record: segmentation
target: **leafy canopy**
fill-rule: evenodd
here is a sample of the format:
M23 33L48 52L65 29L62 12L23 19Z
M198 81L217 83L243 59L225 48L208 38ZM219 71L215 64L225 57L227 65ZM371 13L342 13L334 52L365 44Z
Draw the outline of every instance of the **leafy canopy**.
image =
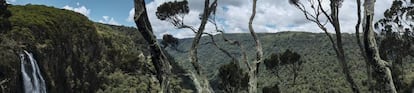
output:
M164 3L157 8L156 14L157 18L164 21L168 21L172 23L175 27L182 25L183 19L184 21L184 16L189 13L188 1L186 0L182 1L178 1L168 2Z

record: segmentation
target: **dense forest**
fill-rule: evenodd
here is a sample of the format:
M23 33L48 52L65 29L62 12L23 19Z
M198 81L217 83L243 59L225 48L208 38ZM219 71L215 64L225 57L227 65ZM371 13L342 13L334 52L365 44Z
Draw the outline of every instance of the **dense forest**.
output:
M318 93L322 92L335 93L412 93L414 88L414 21L414 1L404 0L394 0L390 8L385 11L383 17L377 21L373 21L376 0L356 0L357 18L354 33L344 33L339 19L340 9L344 0L289 0L289 5L295 7L298 12L302 13L306 20L318 27L323 32L317 33L294 31L283 31L275 33L257 33L254 28L254 22L256 15L257 0L251 0L251 13L247 27L248 33L226 33L217 22L216 15L218 0L204 0L202 12L198 19L185 19L188 20L200 20L200 25L193 25L183 22L190 10L188 0L169 1L158 6L155 13L157 19L172 25L177 30L187 29L194 33L194 37L180 39L170 34L165 34L161 37L157 37L153 28L159 25L151 25L148 15L154 13L148 13L145 0L134 0L134 20L136 27L112 25L92 21L86 16L76 12L44 5L15 5L9 4L4 0L0 0L0 93L7 93L298 93ZM215 34L205 30L207 24L212 24L215 28Z

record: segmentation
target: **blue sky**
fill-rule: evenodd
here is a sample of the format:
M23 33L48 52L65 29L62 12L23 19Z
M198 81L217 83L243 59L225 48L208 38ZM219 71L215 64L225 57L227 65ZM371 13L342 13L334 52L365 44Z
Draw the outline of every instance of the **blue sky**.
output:
M92 21L110 24L130 26L136 27L132 19L134 11L133 8L133 0L7 0L10 4L24 5L29 3L34 4L40 4L49 6L53 6L57 8L62 8L75 11L85 15ZM255 31L265 33L274 33L284 31L301 31L318 33L322 32L317 25L309 21L307 21L301 12L293 6L288 3L288 0L258 0L257 5L257 13L253 25ZM218 0L217 19L219 28L227 33L248 33L248 23L251 12L252 0ZM177 29L167 22L159 20L155 17L156 8L163 3L175 0L146 0L146 4L148 15L154 30L155 35L161 38L163 34L171 34L179 38L184 38L193 37L194 33L187 29ZM356 4L355 0L344 0L339 14L342 31L345 33L353 33L357 18L356 13ZM197 28L200 24L199 15L203 11L204 0L188 0L190 11L188 15L186 15L184 23ZM393 0L377 0L376 3L374 21L383 18L383 12L390 7ZM206 32L213 33L217 33L213 24L207 24L206 28ZM332 27L328 25L328 31L333 32ZM324 2L324 6L328 6L328 3ZM304 2L308 0L300 0Z

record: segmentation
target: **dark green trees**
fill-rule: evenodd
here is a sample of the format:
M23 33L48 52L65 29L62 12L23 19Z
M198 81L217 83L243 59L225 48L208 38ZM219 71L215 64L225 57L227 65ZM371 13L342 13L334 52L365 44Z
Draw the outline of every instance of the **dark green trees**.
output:
M168 2L164 3L157 8L157 10L156 14L157 18L161 20L170 22L171 23L176 27L180 27L184 25L183 20L184 22L184 16L189 13L188 1L184 0L185 1L180 1Z
M301 69L302 64L305 61L301 60L301 55L298 54L298 53L290 51L291 50L287 50L283 53L279 54L272 54L270 58L264 60L264 63L267 69L271 71L279 77L278 74L278 72L282 66L286 66L290 68L293 78L293 85L296 84L296 80L299 74L299 72Z
M277 84L273 85L275 86L268 86L263 88L262 91L264 93L280 93L280 90Z
M164 47L165 48L171 46L169 47L174 47L175 48L178 43L179 43L177 38L173 36L170 34L164 34L161 42L163 48Z
M242 91L246 91L248 86L248 78L249 80L247 73L244 72L242 68L240 68L240 66L234 62L231 62L231 63L224 65L219 68L219 72L218 76L220 80L219 83L219 89L222 90L227 93L239 93Z
M360 90L357 84L353 78L352 78L350 70L348 65L349 61L347 59L343 45L342 36L341 26L339 18L340 14L339 16L340 9L344 0L329 0L329 6L328 10L327 7L322 7L325 6L325 1L321 0L303 0L307 2L304 3L300 1L302 0L289 0L289 3L293 5L302 12L307 20L311 22L316 24L321 30L323 30L328 37L331 43L332 43L332 47L336 54L336 56L341 66L342 70L343 73L347 82L349 83L350 87L354 93L358 93L361 91ZM327 23L328 23L334 28L332 29L335 33L336 34L332 34L328 32Z
M264 63L267 69L271 71L272 73L277 75L278 77L278 72L280 68L279 66L280 64L279 54L273 53L272 53L270 57L264 60Z

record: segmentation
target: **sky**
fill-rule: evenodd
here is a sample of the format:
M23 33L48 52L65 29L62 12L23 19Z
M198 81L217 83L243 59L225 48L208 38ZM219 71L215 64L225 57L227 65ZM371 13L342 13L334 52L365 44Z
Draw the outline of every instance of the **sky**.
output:
M133 7L133 0L6 0L8 3L16 5L35 4L40 4L75 11L87 16L91 21L117 25L121 25L135 27L135 23L133 21L134 8ZM257 13L253 25L255 31L262 33L274 33L284 31L300 31L320 33L321 31L316 24L306 20L303 14L293 6L288 3L288 0L258 0L257 5ZM245 33L249 32L248 27L248 23L252 10L252 0L219 0L216 17L218 22L219 29L223 30L227 33ZM160 20L155 16L156 8L163 3L175 0L145 0L149 18L155 33L157 37L161 37L164 34L171 34L176 37L181 38L187 38L195 36L193 32L187 29L176 29L172 24ZM342 31L345 33L353 33L357 19L356 12L356 4L355 0L344 0L339 14ZM200 26L199 14L202 12L204 4L204 0L189 0L190 13L185 16L185 24L196 27ZM375 15L374 21L383 17L383 12L390 7L393 0L376 0ZM215 27L211 24L207 24L206 28L206 32L215 33ZM329 31L333 31L332 27L328 25ZM300 0L304 2L308 0Z

